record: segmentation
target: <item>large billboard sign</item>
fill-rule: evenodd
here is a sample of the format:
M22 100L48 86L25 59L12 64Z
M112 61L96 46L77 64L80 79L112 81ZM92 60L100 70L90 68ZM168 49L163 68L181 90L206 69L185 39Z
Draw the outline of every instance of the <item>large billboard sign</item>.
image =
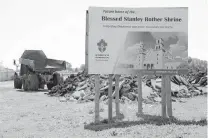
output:
M88 74L136 74L139 70L148 71L175 71L187 68L186 64L188 63L188 8L118 8L90 7L88 11L87 50L88 58L87 56Z

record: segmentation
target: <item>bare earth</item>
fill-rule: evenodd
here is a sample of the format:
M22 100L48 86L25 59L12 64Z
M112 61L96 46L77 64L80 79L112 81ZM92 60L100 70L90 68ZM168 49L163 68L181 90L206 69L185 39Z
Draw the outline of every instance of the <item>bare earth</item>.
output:
M195 125L183 125L173 124L160 126L153 124L144 124L122 128L114 128L97 132L84 129L84 125L93 122L94 116L93 110L95 106L93 102L82 103L72 102L61 102L59 97L50 97L45 94L48 91L34 92L24 92L13 89L13 82L0 82L0 137L49 137L136 137L140 138L145 137L173 137L171 138L180 137L190 137L195 138L200 137L207 138L207 126ZM173 115L180 120L196 120L207 119L207 96L200 96L189 99L185 99L186 103L173 102ZM136 116L137 108L137 103L135 102L129 104L120 104L121 111L125 116L125 121L139 120ZM161 115L161 105L159 104L143 104L143 110L145 114L156 115ZM107 118L108 106L102 101L99 106L103 109L100 113L102 119ZM115 115L115 108L114 110L114 117Z

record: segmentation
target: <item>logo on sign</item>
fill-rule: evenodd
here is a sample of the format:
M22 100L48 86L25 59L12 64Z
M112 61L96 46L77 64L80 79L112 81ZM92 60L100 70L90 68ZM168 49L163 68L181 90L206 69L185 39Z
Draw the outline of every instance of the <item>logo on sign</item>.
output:
M105 40L102 39L97 43L98 49L102 54L106 49L107 43L106 44Z

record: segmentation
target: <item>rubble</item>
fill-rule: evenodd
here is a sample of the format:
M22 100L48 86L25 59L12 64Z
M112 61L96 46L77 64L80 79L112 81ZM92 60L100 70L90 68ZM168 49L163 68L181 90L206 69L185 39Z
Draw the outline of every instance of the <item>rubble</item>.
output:
M63 83L53 87L49 92L48 95L53 96L63 96L67 94L74 99L78 100L80 102L94 101L95 89L95 84L94 75L87 75L84 71L77 74L73 74L68 77ZM201 95L207 93L206 87L207 85L207 74L202 72L195 74L189 74L186 76L175 75L171 77L171 93L173 97L178 98L183 98L192 97L197 95ZM161 77L153 76L142 76L142 96L145 102L161 102ZM137 100L137 88L138 84L136 76L121 76L119 83L119 96L121 102L126 102L133 101ZM107 101L108 97L108 75L100 75L100 101ZM113 82L112 89L113 93L112 95L115 100L115 76L113 76ZM174 101L176 99L171 99Z

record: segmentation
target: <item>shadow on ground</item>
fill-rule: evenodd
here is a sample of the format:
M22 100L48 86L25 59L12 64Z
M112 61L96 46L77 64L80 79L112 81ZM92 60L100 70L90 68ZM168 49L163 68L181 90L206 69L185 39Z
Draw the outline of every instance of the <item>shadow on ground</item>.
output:
M147 124L151 124L159 126L164 125L170 124L183 125L195 125L206 126L207 124L207 119L205 119L205 118L198 121L192 120L191 121L185 120L180 120L174 117L168 118L164 118L160 116L147 115L143 115L138 117L142 119L141 120L135 121L125 121L117 122L114 120L110 123L109 124L107 119L104 120L99 123L95 124L94 122L84 126L86 127L83 128L95 131L101 131L106 129L115 128L124 128L137 125Z
M22 89L15 89L19 92L23 92L30 93L35 93L44 92L48 93L48 90L46 89L41 89L37 91L25 91Z

